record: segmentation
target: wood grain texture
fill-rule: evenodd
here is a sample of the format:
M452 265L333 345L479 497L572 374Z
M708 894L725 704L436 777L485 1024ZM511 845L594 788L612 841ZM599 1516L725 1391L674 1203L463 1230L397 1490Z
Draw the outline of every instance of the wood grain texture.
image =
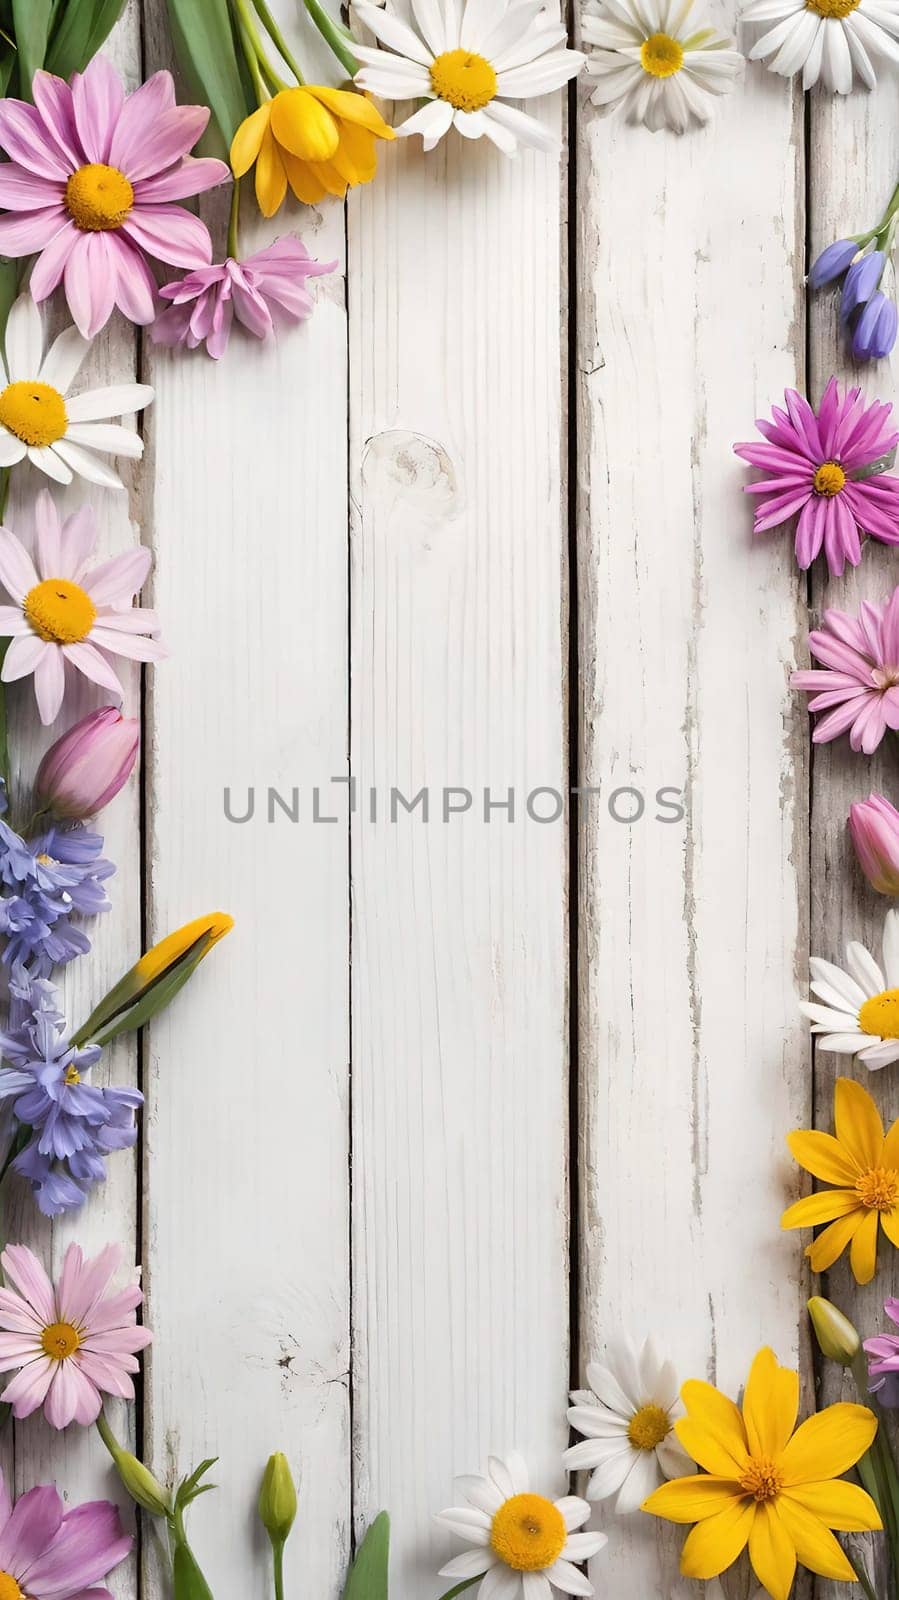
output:
M394 1520L393 1595L439 1595L447 1586L436 1568L461 1546L434 1527L432 1513L454 1502L453 1476L483 1470L488 1451L522 1450L541 1484L559 1490L567 1378L567 1051L566 829L528 819L526 797L538 786L566 789L562 365L560 168L554 160L525 154L515 163L453 137L427 156L413 139L387 152L377 184L354 194L349 211L352 539L352 763L359 794L352 838L353 907L354 1443L357 1527L386 1504ZM429 784L432 815L388 818L391 786L410 796ZM470 790L471 812L441 820L443 786ZM516 816L483 810L485 788L500 802L514 789ZM540 102L553 127L560 125L560 95ZM371 788L382 806L377 825L368 820Z
M796 300L802 266L803 190L801 98L757 67L719 107L712 127L679 139L614 122L582 104L578 147L580 782L599 791L583 802L580 841L580 1004L581 1371L621 1330L639 1340L652 1331L686 1375L707 1376L735 1395L759 1346L771 1343L783 1361L795 1361L800 1322L799 1244L778 1234L780 1208L799 1190L782 1139L811 1106L808 1049L796 1006L805 966L806 798L805 725L787 687L805 614L789 541L779 534L754 542L743 468L731 451L802 366L803 336ZM598 1514L612 1541L594 1570L607 1600L638 1594L684 1600L696 1590L676 1574L682 1531L639 1518L616 1522L609 1506ZM609 816L613 792L626 785L645 794L646 812L630 827ZM684 822L660 821L653 796L661 785L686 792ZM718 9L715 21L732 29L734 12Z

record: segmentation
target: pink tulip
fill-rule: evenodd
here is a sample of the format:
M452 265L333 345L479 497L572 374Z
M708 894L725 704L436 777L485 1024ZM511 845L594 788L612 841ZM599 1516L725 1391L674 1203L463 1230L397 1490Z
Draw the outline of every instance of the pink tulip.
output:
M118 794L133 770L139 750L140 731L137 719L123 717L115 707L106 706L84 717L50 747L39 767L35 787L38 806L59 818L82 819L96 814Z
M899 811L881 795L871 794L867 801L854 803L850 808L848 825L858 859L863 871L874 889L882 894L899 896Z

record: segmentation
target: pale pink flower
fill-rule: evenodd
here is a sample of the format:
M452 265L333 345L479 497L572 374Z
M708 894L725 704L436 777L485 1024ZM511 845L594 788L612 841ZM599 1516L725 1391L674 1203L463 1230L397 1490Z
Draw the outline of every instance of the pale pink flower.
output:
M14 603L0 606L0 636L13 637L0 675L5 683L34 674L36 699L43 724L54 721L65 695L65 663L121 698L124 690L109 657L118 655L143 662L163 659L169 652L155 636L159 626L155 612L131 604L145 581L151 562L151 552L141 545L88 570L87 564L96 540L93 512L85 505L62 522L50 493L43 490L36 500L36 563L13 532L0 525L0 581Z
M72 316L82 334L90 339L104 326L116 305L134 324L150 324L156 312L156 283L147 256L177 267L193 268L211 261L211 241L204 223L176 202L226 181L230 174L224 162L187 156L207 126L210 112L205 106L176 106L172 75L160 71L128 97L113 65L99 55L68 83L41 70L33 75L33 105L14 99L0 100L0 146L11 159L0 167L0 203L10 214L0 219L0 254L15 258L39 253L29 284L35 300L44 301L62 281Z
M161 287L160 295L174 303L160 314L152 330L153 340L166 346L185 345L192 350L205 341L207 353L216 360L225 352L234 318L256 338L265 338L274 332L278 322L295 323L311 315L315 302L305 285L307 278L332 272L337 262L321 263L311 257L300 240L287 236L241 262L229 257L225 262L198 269L181 280Z
M872 792L867 801L853 803L850 807L848 826L859 863L873 888L884 895L899 896L899 811L883 796Z
M829 742L849 730L851 749L870 755L879 745L887 730L899 730L899 587L883 606L862 602L857 619L833 608L824 612L823 628L809 634L809 651L824 668L793 672L791 685L812 695L808 709L819 717L812 736L815 743Z
M72 1243L67 1249L59 1282L55 1286L32 1251L21 1245L8 1246L0 1258L6 1282L14 1286L0 1289L0 1350L0 1371L16 1371L3 1392L3 1400L11 1405L16 1419L26 1417L42 1406L49 1425L61 1430L73 1422L92 1425L101 1410L103 1392L129 1401L135 1397L132 1375L140 1369L135 1355L152 1341L150 1330L136 1324L136 1310L144 1296L135 1282L114 1293L107 1292L124 1254L118 1245L109 1245L96 1257L86 1262L79 1246Z
M108 1501L89 1502L68 1509L55 1485L46 1484L30 1489L13 1504L4 1477L0 1472L0 1577L4 1581L0 1591L5 1600L27 1596L31 1600L113 1600L107 1588L97 1586L131 1551L134 1540L123 1532L116 1507Z

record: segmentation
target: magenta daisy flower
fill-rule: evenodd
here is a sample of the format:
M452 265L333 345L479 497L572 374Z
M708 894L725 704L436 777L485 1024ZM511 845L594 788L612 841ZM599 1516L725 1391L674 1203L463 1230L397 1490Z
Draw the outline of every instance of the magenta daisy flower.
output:
M899 544L899 479L869 469L889 455L899 441L899 433L889 421L892 405L876 402L866 406L858 387L841 398L835 377L830 378L817 415L804 397L792 390L785 391L786 411L773 406L773 421L759 420L755 424L766 442L735 444L735 453L766 474L762 480L746 486L745 493L763 496L754 514L756 534L798 516L794 548L800 569L807 569L823 548L830 572L841 576L846 560L855 567L860 559L860 537L864 532L888 544Z
M98 1256L86 1262L79 1246L71 1243L66 1251L60 1280L54 1287L36 1256L25 1245L8 1246L0 1258L7 1286L0 1291L0 1371L16 1371L3 1393L3 1400L11 1405L16 1418L25 1418L43 1405L45 1418L52 1427L62 1430L72 1422L91 1425L100 1413L103 1392L131 1401L135 1397L131 1374L138 1371L136 1352L146 1347L153 1337L149 1330L136 1324L136 1309L144 1298L136 1282L110 1295L108 1287L122 1260L121 1247L108 1245Z
M870 755L878 747L887 730L899 730L899 586L883 606L862 602L857 619L833 608L824 613L823 628L809 634L809 651L824 668L793 672L791 685L812 695L808 709L819 717L812 737L815 743L830 742L849 730L851 749Z
M130 1552L134 1541L122 1529L117 1509L108 1501L89 1502L68 1510L54 1485L41 1485L28 1491L13 1504L3 1476L0 1472L0 1600L84 1600L113 1600L106 1587L97 1587Z
M337 262L322 263L311 257L299 239L285 237L241 261L231 258L222 263L202 268L159 290L162 297L174 303L161 313L151 330L154 341L166 346L185 345L193 350L205 341L207 353L216 360L224 354L235 318L254 337L263 339L273 334L278 323L295 323L310 316L315 304L306 284L307 278L333 272Z
M178 267L195 268L212 261L211 241L204 223L175 201L199 194L229 178L228 166L215 159L193 159L187 154L204 131L210 115L206 106L176 106L172 76L162 70L127 98L118 73L99 55L69 83L40 70L33 79L34 106L15 99L0 100L0 146L11 159L0 167L0 203L10 214L0 218L0 254L11 258L39 253L29 285L35 301L43 301L62 281L71 313L82 335L90 339L106 324L116 304L133 323L149 325L156 311L156 283L147 256Z

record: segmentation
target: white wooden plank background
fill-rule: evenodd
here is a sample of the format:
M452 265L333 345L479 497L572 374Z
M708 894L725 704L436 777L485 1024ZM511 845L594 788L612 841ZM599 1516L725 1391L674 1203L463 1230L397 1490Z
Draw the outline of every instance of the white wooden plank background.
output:
M800 1190L782 1135L813 1113L826 1125L833 1076L822 1059L815 1078L795 1002L806 986L808 938L832 959L846 935L877 935L883 908L856 878L842 839L847 806L882 769L825 747L810 768L814 839L808 846L808 718L787 683L825 589L797 576L787 535L752 540L745 470L730 451L788 384L848 373L829 299L805 315L805 247L862 227L887 199L899 157L897 86L831 104L750 67L709 131L678 139L608 122L575 91L570 163L449 142L427 157L416 140L382 151L377 181L341 205L291 209L252 238L292 229L339 272L319 282L315 318L270 351L236 338L222 364L156 351L116 323L93 358L112 377L139 370L157 387L146 462L121 500L99 497L110 551L141 537L156 553L153 593L174 658L146 676L144 775L105 817L115 905L69 988L77 1017L146 941L204 910L229 909L238 926L144 1043L142 1160L114 1159L109 1184L75 1225L24 1228L58 1260L67 1239L119 1238L143 1263L155 1342L134 1427L157 1471L174 1474L217 1452L219 1490L193 1513L196 1546L217 1594L263 1598L270 1590L252 1503L265 1456L283 1447L301 1479L302 1516L288 1550L288 1593L337 1596L353 1538L385 1504L394 1518L393 1600L440 1595L436 1568L455 1547L432 1524L458 1473L479 1470L488 1451L523 1449L547 1492L560 1490L567 1382L619 1331L657 1334L688 1372L737 1388L758 1343L804 1358L802 1240L777 1233L780 1208ZM673 1530L599 1510L612 1541L593 1574L605 1599L685 1600ZM94 1436L55 1441L34 1420L15 1429L14 1470L20 1488L55 1470L74 1499L113 1487ZM164 0L133 0L112 46L131 81L168 59ZM546 826L527 818L528 792L583 785L570 885L568 819ZM167 1593L153 1540L113 1583L121 1600ZM892 559L878 550L838 593L884 596ZM24 693L13 706L26 771L39 753ZM639 822L613 821L608 800L630 786L646 801ZM391 817L391 789L410 797L428 785L432 814ZM294 0L277 0L276 15L305 50L311 41ZM298 796L299 821L265 815L267 789ZM657 821L660 788L686 792L684 819ZM471 790L471 811L441 821L443 787ZM138 1071L133 1040L109 1064L121 1082ZM254 786L256 813L245 825L226 820L224 789L239 813ZM514 790L516 817L482 807ZM312 822L314 788L336 823ZM223 247L221 203L203 207ZM541 109L562 130L562 95ZM576 625L569 683L569 581ZM872 1317L884 1281L858 1304ZM886 367L866 386L891 395Z

